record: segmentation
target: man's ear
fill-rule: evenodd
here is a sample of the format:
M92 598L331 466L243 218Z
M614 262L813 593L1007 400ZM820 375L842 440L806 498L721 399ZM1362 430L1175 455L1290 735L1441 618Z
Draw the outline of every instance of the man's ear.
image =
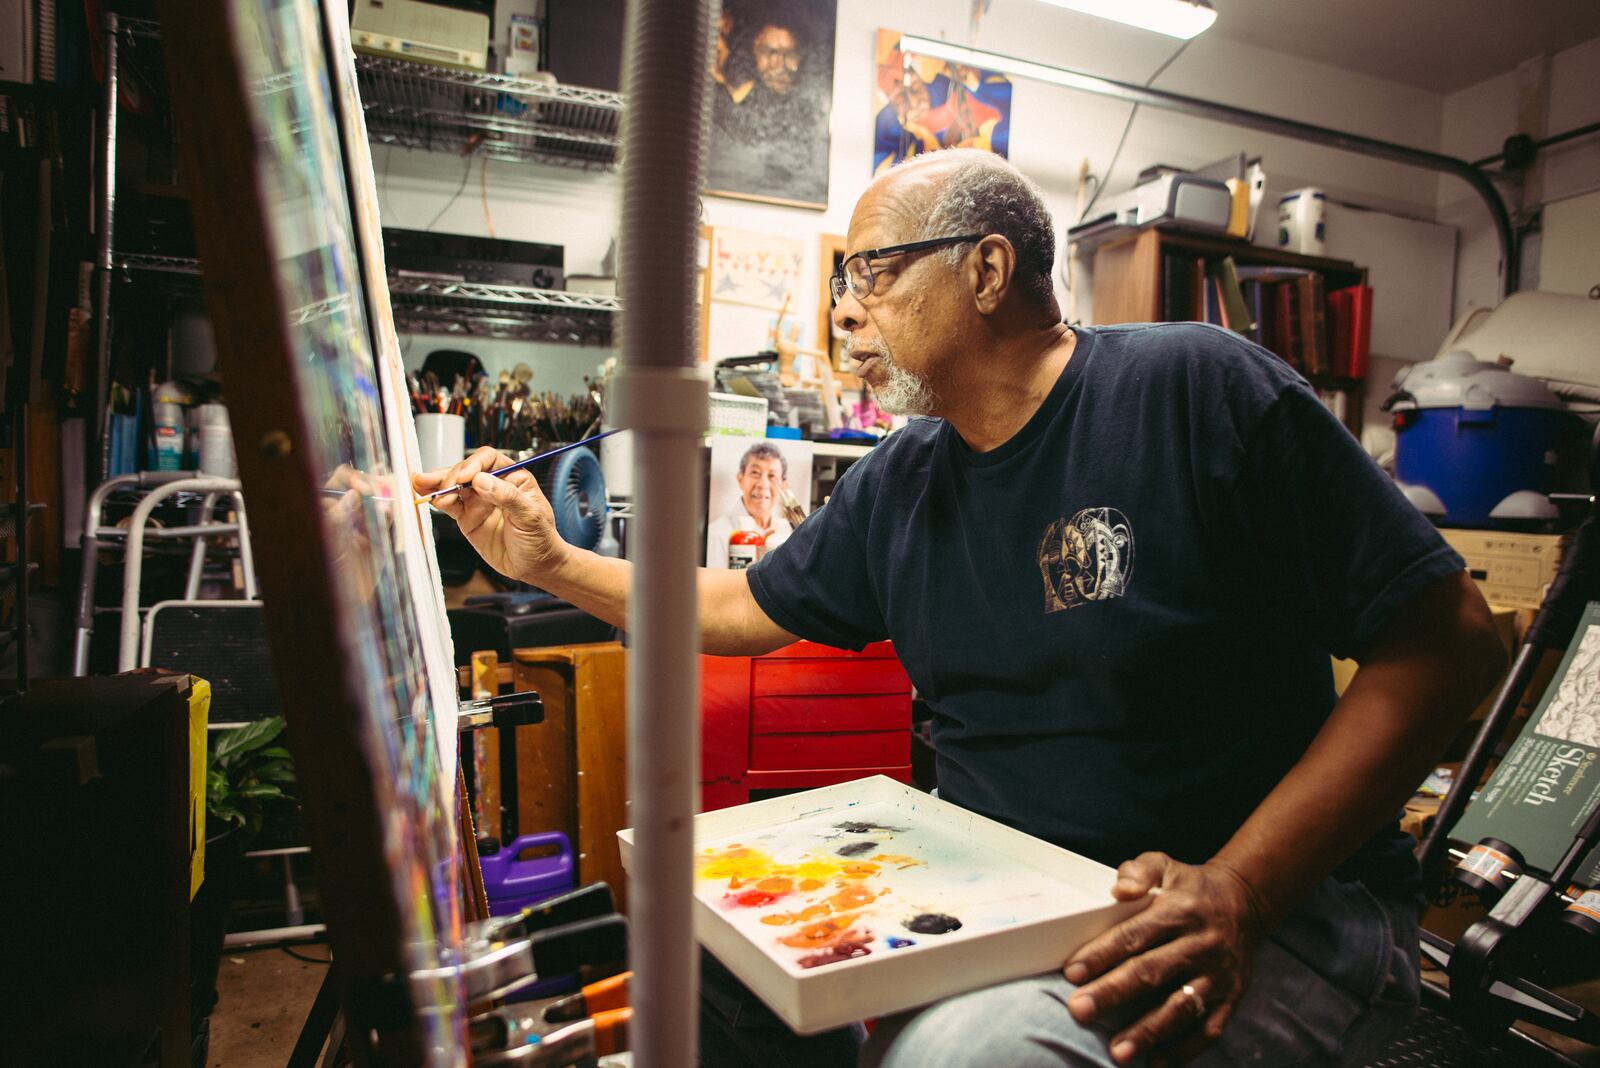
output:
M1000 306L1014 281L1016 266L1016 253L1008 238L992 233L978 242L974 255L968 257L968 274L977 310L983 314L993 314Z

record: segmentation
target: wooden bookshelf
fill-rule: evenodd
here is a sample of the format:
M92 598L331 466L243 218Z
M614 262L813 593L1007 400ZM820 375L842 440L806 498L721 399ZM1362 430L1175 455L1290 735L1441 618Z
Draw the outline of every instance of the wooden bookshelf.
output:
M1367 269L1347 261L1309 256L1268 248L1232 238L1153 228L1098 247L1093 254L1092 298L1095 321L1102 324L1144 322L1182 321L1199 315L1170 314L1174 303L1164 288L1169 274L1163 265L1172 253L1209 264L1231 257L1238 267L1280 267L1314 272L1321 276L1324 292L1367 283ZM1314 372L1298 367L1355 435L1361 431L1364 379Z

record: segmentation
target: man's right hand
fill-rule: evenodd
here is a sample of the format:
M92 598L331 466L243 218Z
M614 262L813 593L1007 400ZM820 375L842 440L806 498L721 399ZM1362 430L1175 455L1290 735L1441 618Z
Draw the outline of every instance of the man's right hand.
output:
M454 485L468 484L472 487L434 499L432 505L456 520L464 535L491 567L509 577L537 585L556 568L569 548L557 534L553 512L534 477L525 468L498 479L485 473L515 462L487 445L453 467L412 475L412 489L420 496Z

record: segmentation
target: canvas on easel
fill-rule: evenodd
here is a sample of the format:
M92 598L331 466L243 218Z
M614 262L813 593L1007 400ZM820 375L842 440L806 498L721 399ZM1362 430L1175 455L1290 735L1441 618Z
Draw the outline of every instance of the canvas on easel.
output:
M461 860L455 789L456 682L426 516L413 505L408 479L418 457L404 400L379 244L372 173L355 91L344 5L306 0L164 0L161 10L169 69L223 379L231 399L241 478L251 510L267 627L334 956L333 975L358 1061L452 1068L465 1064L463 992L445 968L455 959L462 933Z

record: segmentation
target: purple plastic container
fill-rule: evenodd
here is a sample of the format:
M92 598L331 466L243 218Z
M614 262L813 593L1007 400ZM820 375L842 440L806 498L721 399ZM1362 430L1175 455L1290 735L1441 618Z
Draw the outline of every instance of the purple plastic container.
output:
M490 915L513 914L537 902L575 888L574 857L568 836L559 830L519 836L493 853L479 855ZM545 977L511 992L506 999L516 1001L548 997L575 991L578 985L576 976Z
M570 841L564 832L551 831L519 836L493 853L479 856L490 915L512 914L539 901L574 888L574 860Z

